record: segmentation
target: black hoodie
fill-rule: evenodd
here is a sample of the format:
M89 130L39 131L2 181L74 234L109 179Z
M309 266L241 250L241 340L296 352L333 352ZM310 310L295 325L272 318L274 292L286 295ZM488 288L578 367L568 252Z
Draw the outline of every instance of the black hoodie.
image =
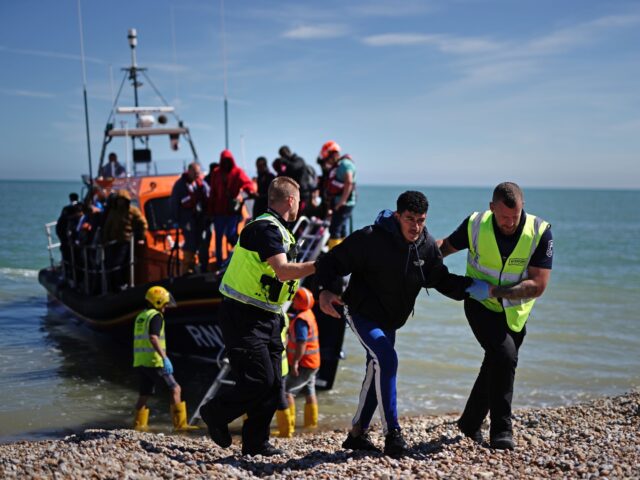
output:
M399 224L391 211L385 210L379 214L374 224L353 233L316 263L318 282L321 287L338 293L339 278L351 274L348 286L342 297L350 312L360 314L377 323L382 327L397 329L404 325L414 308L415 300L421 288L435 288L441 293L455 300L463 300L466 296L465 289L472 283L470 278L451 274L443 263L443 258L434 239L425 229L415 243L408 243L402 235Z

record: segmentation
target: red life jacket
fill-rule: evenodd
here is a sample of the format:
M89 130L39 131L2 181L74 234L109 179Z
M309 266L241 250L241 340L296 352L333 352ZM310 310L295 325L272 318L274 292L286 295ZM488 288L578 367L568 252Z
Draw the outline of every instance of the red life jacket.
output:
M331 168L326 174L325 189L325 193L330 197L339 197L342 193L344 189L344 181L339 181L336 177L338 167L343 159L347 159L352 160L350 155L346 154L339 159Z
M308 326L308 333L306 341L306 348L302 358L300 359L299 366L308 368L315 369L320 367L320 353L318 331L317 322L314 314L312 310L306 310L301 312L290 322L287 347L288 364L293 364L296 347L296 339L295 326L296 322L300 320L306 322Z

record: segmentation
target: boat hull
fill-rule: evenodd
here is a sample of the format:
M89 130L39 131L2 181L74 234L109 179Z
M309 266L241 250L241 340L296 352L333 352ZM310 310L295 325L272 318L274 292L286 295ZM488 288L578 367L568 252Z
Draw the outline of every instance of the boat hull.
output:
M165 328L167 340L167 349L170 356L177 356L218 365L224 356L224 343L216 314L222 298L218 290L220 277L213 273L183 276L154 283L170 290L176 301L177 307L165 310ZM144 294L151 284L138 285L116 293L88 296L78 292L62 282L59 269L46 268L39 271L39 281L48 292L48 308L59 314L70 317L75 321L110 336L126 346L132 345L133 323L137 315L144 307ZM345 327L344 321L324 316L317 311L321 348L321 368L317 378L317 389L326 390L332 388L340 359Z

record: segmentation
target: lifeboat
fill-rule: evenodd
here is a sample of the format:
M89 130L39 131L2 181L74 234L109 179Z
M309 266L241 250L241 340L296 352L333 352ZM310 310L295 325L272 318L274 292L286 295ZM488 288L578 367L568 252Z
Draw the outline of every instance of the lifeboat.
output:
M184 273L182 267L184 235L171 214L171 191L182 173L157 174L151 148L152 141L164 137L171 151L176 151L181 143L188 145L192 157L181 164L182 169L198 157L189 129L156 90L157 97L162 100L161 106L139 106L141 80L155 88L143 68L137 66L135 55L135 30L131 30L129 36L132 53L132 65L124 69L124 78L106 124L97 172L104 172L105 156L113 140L124 141L124 172L115 177L83 175L86 193L82 196L89 203L95 191L99 191L102 198L123 191L127 191L132 204L140 210L148 225L143 235L132 235L127 261L113 266L108 260L110 246L101 243L98 231L90 242L81 242L70 236L63 246L54 235L56 221L46 224L50 265L39 271L39 282L47 291L49 308L89 327L112 337L121 343L132 345L133 320L145 306L144 296L149 286L160 285L168 289L176 300L177 306L165 311L167 348L169 356L178 356L223 366L224 344L217 320L217 311L221 301L219 286L225 270L225 262L216 257L214 232L209 245L209 266L198 271ZM332 387L341 353L345 324L325 317L326 326L324 336L322 325L324 316L318 312L322 363L317 382L319 388L328 389ZM302 217L296 222L293 232L300 244L298 261L314 260L322 251L328 240L328 226L324 220ZM123 86L128 79L134 90L134 106L118 106ZM110 279L118 270L127 283L115 288ZM246 204L242 209L241 229L249 217L249 208ZM232 254L232 248L223 243L223 249L226 257Z

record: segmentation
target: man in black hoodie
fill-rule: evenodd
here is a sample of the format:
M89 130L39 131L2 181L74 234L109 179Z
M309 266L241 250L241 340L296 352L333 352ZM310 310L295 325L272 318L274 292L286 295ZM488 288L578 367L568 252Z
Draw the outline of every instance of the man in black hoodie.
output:
M435 240L425 229L428 201L423 193L415 191L406 191L397 198L397 211L384 210L378 216L374 224L353 233L316 263L318 281L322 291L319 298L320 308L328 315L340 317L333 305L345 305L345 317L366 351L366 374L362 386L358 408L352 422L352 428L342 446L354 450L378 450L369 438L367 431L376 408L380 409L385 437L384 453L388 455L400 455L408 449L402 436L397 414L396 393L396 378L398 359L394 347L396 331L405 324L414 307L416 297L422 288L435 288L444 295L456 300L463 300L469 294L484 299L488 294L488 284L450 273L444 264ZM349 284L342 297L338 296L338 278L351 274Z

